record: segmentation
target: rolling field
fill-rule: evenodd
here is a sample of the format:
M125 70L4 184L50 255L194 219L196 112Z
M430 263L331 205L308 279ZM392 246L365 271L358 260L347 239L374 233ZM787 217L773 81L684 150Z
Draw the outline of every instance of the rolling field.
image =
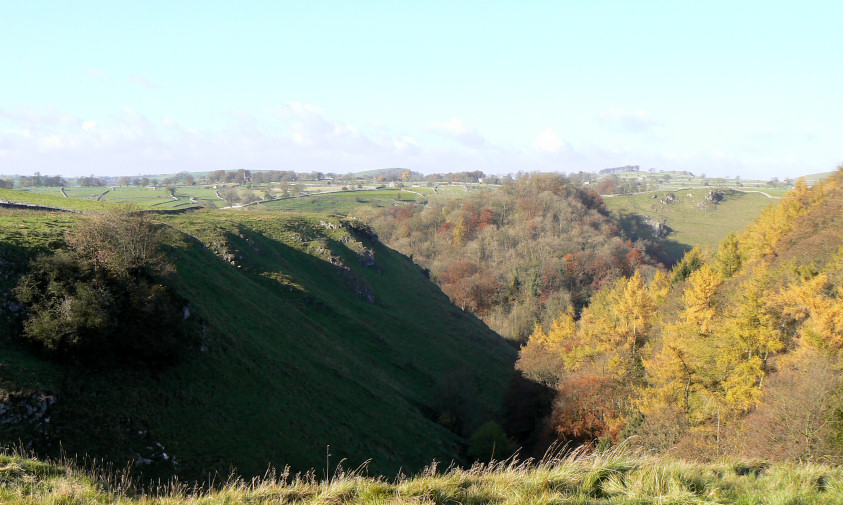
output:
M391 206L396 202L416 202L420 197L412 192L395 189L383 189L379 190L362 190L316 194L273 201L254 206L263 210L300 212L331 213L346 215L363 206L381 207Z
M63 209L76 210L84 212L103 212L114 206L109 203L92 200L75 198L65 198L60 193L56 194L45 192L26 191L5 189L0 189L0 199L15 202L28 203Z
M606 206L619 217L627 232L634 236L638 236L646 231L642 222L643 218L664 219L671 232L660 242L671 258L677 259L694 245L715 250L721 240L731 231L740 232L761 213L763 209L778 201L757 193L726 190L722 201L716 204L707 202L704 198L710 189L704 189L689 189L674 193L679 200L668 204L660 202L667 192L651 192L628 196L603 197Z

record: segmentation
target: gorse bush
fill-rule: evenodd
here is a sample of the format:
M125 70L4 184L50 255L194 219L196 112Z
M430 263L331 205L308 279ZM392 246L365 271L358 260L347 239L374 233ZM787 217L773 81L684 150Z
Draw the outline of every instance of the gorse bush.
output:
M128 359L152 362L173 361L188 333L184 320L186 301L180 298L168 284L167 275L173 271L160 252L160 242L150 222L144 216L121 213L89 218L67 237L71 249L38 256L31 262L29 272L21 278L14 290L16 298L28 308L23 324L23 338L41 347L55 357L76 357L90 359Z

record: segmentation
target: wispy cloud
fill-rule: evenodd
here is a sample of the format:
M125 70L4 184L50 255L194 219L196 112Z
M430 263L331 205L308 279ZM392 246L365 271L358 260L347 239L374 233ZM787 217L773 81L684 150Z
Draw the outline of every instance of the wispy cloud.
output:
M101 69L89 67L84 69L85 74L89 77L98 81L104 84L111 84L113 80L109 73Z
M134 73L129 78L129 82L133 85L152 90L160 88L160 85L154 82L147 77L138 73Z
M663 126L663 122L646 114L643 110L638 109L633 111L613 108L603 112L600 116L600 121L617 129L632 133L643 133L648 132L658 127Z

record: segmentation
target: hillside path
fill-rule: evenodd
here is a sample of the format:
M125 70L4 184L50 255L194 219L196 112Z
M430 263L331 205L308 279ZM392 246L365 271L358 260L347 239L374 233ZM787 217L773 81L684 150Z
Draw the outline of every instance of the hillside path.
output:
M770 199L779 199L782 197L774 196L773 196L765 192L758 190L745 190L734 188L729 188L739 192L748 193L759 193L765 196Z

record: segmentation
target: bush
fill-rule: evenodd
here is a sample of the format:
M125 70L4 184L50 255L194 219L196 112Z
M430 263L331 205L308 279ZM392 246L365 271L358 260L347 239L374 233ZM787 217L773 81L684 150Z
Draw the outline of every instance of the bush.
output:
M133 275L142 271L154 275L162 275L171 268L160 252L160 241L158 231L145 213L133 212L129 207L103 214L86 217L73 233L67 233L67 243L80 257L89 263L96 269L104 269L114 276L121 277Z
M514 449L512 444L499 424L493 421L489 421L476 430L469 440L468 456L473 461L482 461L487 462L492 460L499 461L508 457L513 453Z
M169 362L176 358L181 342L185 340L187 330L183 322L183 308L186 304L167 287L144 275L122 278L111 275L106 270L97 270L89 263L72 252L60 251L51 255L41 255L32 261L29 273L22 277L15 289L15 295L28 309L23 326L23 337L41 347L56 357L100 358L154 362Z
M161 363L173 361L190 333L184 320L186 302L169 287L168 276L174 270L160 252L160 242L154 226L142 214L114 213L87 218L67 240L72 249L40 255L30 263L29 273L22 276L14 290L15 297L28 308L23 323L23 338L39 346L55 357L73 357L86 359L133 360Z

